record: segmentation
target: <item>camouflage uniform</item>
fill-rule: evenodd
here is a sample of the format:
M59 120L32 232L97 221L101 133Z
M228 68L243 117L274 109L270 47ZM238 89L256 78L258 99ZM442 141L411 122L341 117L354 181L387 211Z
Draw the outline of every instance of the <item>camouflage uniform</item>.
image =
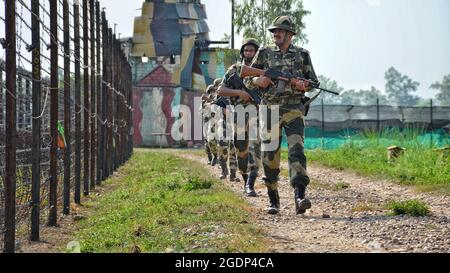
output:
M215 166L218 162L218 151L217 142L214 138L215 128L211 121L215 114L212 110L212 104L205 101L203 101L202 104L204 128L205 144L205 150L208 156L209 164ZM208 99L213 99L214 93L214 88L211 84L208 88L206 92Z
M228 175L230 169L230 181L240 181L236 178L237 164L236 155L236 151L234 147L234 143L228 139L226 139L226 135L227 131L232 132L232 128L227 125L226 119L224 114L220 113L220 117L216 119L210 121L215 124L210 124L211 130L212 133L216 133L217 127L218 126L222 125L223 127L224 138L211 140L212 142L217 144L217 152L219 159L220 164L222 171L221 179L225 179ZM215 79L213 87L212 100L216 102L218 98L217 93L217 89L222 81L222 79ZM229 169L227 168L229 164Z
M233 132L233 129L229 123L228 125L225 115L223 115L218 124L222 124L223 128L224 135L224 139L219 140L218 151L219 159L221 164L222 170L222 174L221 179L225 179L228 175L228 170L227 165L229 165L230 175L230 181L236 181L240 180L236 178L237 166L236 151L235 146L233 140L226 139L227 131Z
M209 130L205 130L205 134L204 132L205 137L204 142L205 147L205 151L208 157L208 164L211 165L216 165L218 160L217 147L216 143L213 143L213 140L209 141L208 139L208 135L213 133L215 132L210 132ZM211 116L208 116L204 115L204 119L203 121L205 126L203 127L208 128L210 128L209 123L210 118L211 120ZM203 103L204 104L203 108L205 112L203 113L207 112L210 105Z
M303 113L300 109L300 104L303 102L304 96L303 92L299 92L295 87L280 81L274 81L274 84L262 91L262 96L266 105L279 105L280 110L278 124L268 124L268 130L279 130L279 145L277 151L263 151L263 163L265 175L264 180L268 189L271 206L268 213L274 214L278 213L279 205L279 197L277 188L277 184L280 172L280 151L282 139L281 129L285 131L289 148L289 170L290 182L295 191L296 205L298 214L302 214L306 211L303 207L299 207L300 200L304 200L304 192L310 181L307 172L307 162L304 150L305 122ZM283 53L278 46L274 46L260 49L256 55L253 62L252 67L262 69L266 69L270 68L284 73L288 73L296 77L302 77L317 82L317 78L313 68L309 52L305 49L296 47L291 44L286 53ZM276 28L281 29L285 29L283 24L275 24L279 18L277 18L271 30ZM284 92L280 92L279 85L283 85ZM271 142L269 141L263 141L263 147ZM250 88L254 87L253 82L249 81ZM292 28L286 29L292 32L293 24L291 24ZM268 111L269 115L268 120L270 122L270 111ZM291 20L282 18L281 21ZM307 91L311 91L307 87Z
M247 114L245 118L245 122L244 127L239 127L237 114L235 111L233 120L234 120L233 128L234 132L234 145L237 149L238 165L239 170L244 180L246 186L249 177L248 173L250 169L250 174L253 178L253 185L258 175L259 167L261 164L261 142L258 135L257 140L249 140L249 124L258 124L258 116L254 117L251 117ZM232 88L231 86L227 86L228 79L234 74L238 74L242 65L241 63L237 63L229 68L224 77L224 80L221 85L228 88ZM249 102L245 103L240 97L230 97L231 104L234 106L241 105L245 107L253 103ZM245 139L243 141L238 139L238 135L245 135Z

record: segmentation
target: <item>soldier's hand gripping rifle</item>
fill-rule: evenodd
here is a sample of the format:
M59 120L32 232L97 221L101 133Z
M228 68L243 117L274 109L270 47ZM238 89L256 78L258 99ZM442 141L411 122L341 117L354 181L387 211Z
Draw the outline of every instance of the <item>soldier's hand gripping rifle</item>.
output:
M229 101L225 98L220 96L216 96L218 97L213 101L213 105L214 104L220 107L225 109L230 105Z
M260 76L264 76L269 78L272 80L276 80L283 81L290 84L295 85L301 81L309 83L309 87L322 91L336 95L339 95L339 93L325 89L320 87L320 83L316 82L306 79L298 77L294 77L294 76L277 71L272 69L264 70L251 67L243 65L241 69L240 77L242 78Z
M238 90L242 90L248 93L254 103L257 105L261 104L262 99L256 91L251 89L248 89L245 85L241 77L236 73L233 73L228 79L226 83L226 85L232 89Z

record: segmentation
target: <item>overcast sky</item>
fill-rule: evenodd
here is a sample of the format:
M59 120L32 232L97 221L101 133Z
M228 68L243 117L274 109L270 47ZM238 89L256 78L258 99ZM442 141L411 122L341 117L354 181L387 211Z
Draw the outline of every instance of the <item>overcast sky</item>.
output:
M403 73L420 83L418 95L425 98L435 97L436 91L428 89L431 84L442 79L446 75L450 74L450 1L446 0L303 0L305 8L312 13L305 20L309 44L303 46L311 52L312 59L316 72L337 81L339 85L347 89L369 89L372 85L384 91L384 74L391 65ZM106 7L107 17L111 25L117 23L117 31L123 36L132 36L134 17L140 15L143 0L100 0L102 6ZM211 40L218 40L231 31L231 6L228 0L201 0L206 6ZM238 36L236 40L237 48L242 39Z

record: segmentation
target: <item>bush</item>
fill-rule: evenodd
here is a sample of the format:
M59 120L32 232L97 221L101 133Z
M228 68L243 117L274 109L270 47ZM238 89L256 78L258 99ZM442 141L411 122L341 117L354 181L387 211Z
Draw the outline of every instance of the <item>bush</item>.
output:
M188 182L184 186L183 188L186 190L191 191L205 189L209 189L211 188L213 184L212 181L204 179L203 179L196 177L192 177L194 178L189 178Z
M430 214L430 212L429 208L424 202L417 200L411 200L407 201L392 201L388 204L388 208L391 210L393 215L410 215L416 217L426 216Z

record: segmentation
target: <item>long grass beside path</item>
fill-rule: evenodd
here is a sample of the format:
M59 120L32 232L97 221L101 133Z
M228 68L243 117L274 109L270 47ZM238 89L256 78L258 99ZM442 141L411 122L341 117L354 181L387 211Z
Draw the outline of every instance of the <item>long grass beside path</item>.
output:
M130 161L119 171L119 175L107 182L116 186L112 192L91 202L88 206L92 208L92 215L80 223L81 228L74 239L80 242L82 252L123 253L140 251L153 253L170 252L267 252L267 244L261 230L255 226L249 205L234 194L220 181L210 176L209 172L200 164L177 157L168 153L138 149Z
M392 131L390 132L385 132L380 136L373 133L365 133L349 142L337 149L331 150L326 150L320 149L307 151L308 160L325 166L342 170L353 170L363 175L371 176L382 179L391 179L400 184L416 186L418 190L439 192L446 194L450 194L450 155L440 152L419 140L416 132L412 131L406 132ZM388 162L387 153L387 147L394 145L406 148L405 152L398 158ZM282 154L283 160L288 160L288 155L286 149Z

